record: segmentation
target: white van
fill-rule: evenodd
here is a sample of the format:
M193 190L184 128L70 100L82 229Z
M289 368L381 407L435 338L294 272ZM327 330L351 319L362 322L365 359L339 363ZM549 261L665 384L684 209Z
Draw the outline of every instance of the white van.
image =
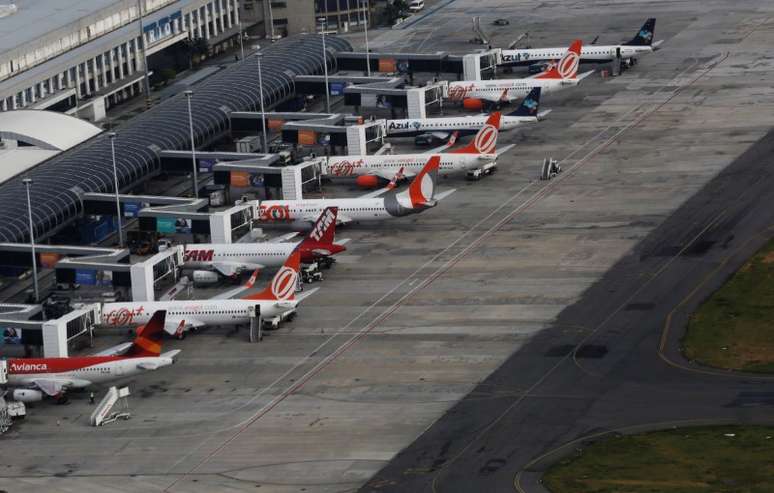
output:
M421 11L424 7L424 1L422 0L411 0L408 7L411 12L417 12Z

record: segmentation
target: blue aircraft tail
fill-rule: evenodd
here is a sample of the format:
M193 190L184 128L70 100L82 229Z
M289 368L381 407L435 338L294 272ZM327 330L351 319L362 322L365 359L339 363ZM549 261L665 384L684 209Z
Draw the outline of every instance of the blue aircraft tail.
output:
M534 87L530 92L523 100L517 109L506 116L537 117L538 115L540 101L541 87Z
M649 46L652 44L654 37L656 18L649 18L643 25L637 34L628 42L624 45L633 46Z

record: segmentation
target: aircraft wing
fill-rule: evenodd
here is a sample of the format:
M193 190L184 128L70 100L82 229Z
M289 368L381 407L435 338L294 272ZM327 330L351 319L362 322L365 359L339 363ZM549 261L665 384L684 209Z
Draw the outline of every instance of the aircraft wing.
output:
M259 264L239 262L213 262L213 268L226 277L238 274L242 271L248 269L253 270L258 269L262 269L266 266Z
M134 343L130 341L131 342L126 342L106 349L102 351L93 354L93 356L112 356L121 355L125 353Z
M354 220L352 218L343 214L339 212L337 215L337 224L340 224L345 225L350 223Z
M272 238L267 241L269 243L277 243L289 241L291 239L295 237L300 233L296 232L291 232L286 234L285 234Z
M437 154L449 149L455 145L460 132L456 131L452 133L447 142L440 146L430 150L422 154Z
M206 324L196 319L188 319L172 318L166 317L164 329L168 334L180 337L183 333L192 329L204 328Z
M84 387L88 386L92 383L86 380L78 379L45 378L44 378L31 380L31 383L47 395L53 397L58 395L68 388L73 387Z

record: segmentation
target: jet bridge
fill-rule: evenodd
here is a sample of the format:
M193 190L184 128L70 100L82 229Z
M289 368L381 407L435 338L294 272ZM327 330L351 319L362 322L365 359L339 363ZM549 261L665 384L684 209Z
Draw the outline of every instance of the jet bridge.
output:
M47 256L47 261L55 260L56 282L65 284L78 283L78 279L87 276L96 278L96 272L112 272L112 286L129 286L129 268L130 254L127 249L120 249L86 246L36 244L35 248L38 265L43 255ZM0 252L3 256L3 261L13 265L31 266L31 245L20 243L0 243Z
M131 266L132 301L155 301L157 292L163 289L167 284L171 285L177 282L180 270L184 260L184 246L176 245Z
M359 107L389 108L395 117L395 109L399 108L404 110L407 118L421 119L427 116L426 107L436 105L442 108L443 100L448 90L448 83L443 81L429 83L422 87L410 87L400 88L381 85L372 85L350 86L344 89L345 97L345 104L355 106L357 111Z
M68 357L68 346L76 339L88 334L90 346L93 338L93 327L98 323L100 312L99 305L95 304L87 305L72 311L57 319L44 321L40 320L31 320L24 317L30 317L41 307L33 305L32 309L26 308L30 305L0 305L0 326L18 328L22 330L22 334L29 333L34 335L29 339L40 343L29 342L33 345L43 345L43 357Z
M225 210L213 212L199 212L208 207L208 200L203 198L196 199L150 196L136 196L140 201L159 204L143 208L138 213L140 230L145 231L156 231L160 233L171 233L199 235L208 235L212 243L232 243L234 238L249 231L255 211L254 207L248 204L236 205ZM159 205L164 203L168 205Z

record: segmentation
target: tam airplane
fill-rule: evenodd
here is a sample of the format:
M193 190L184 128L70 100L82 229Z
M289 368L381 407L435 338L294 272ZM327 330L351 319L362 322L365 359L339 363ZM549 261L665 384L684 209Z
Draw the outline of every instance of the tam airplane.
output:
M386 126L387 137L410 137L426 133L435 133L439 132L450 133L456 131L463 135L476 133L487 123L488 115L483 114L474 116L416 119L388 120ZM510 130L524 123L535 123L547 115L550 111L539 112L541 87L534 87L515 111L501 116L499 130Z
M298 228L314 220L325 208L336 207L338 211L338 222L343 224L364 221L376 221L418 213L435 206L437 201L450 194L453 190L446 192L440 196L436 196L436 190L438 170L442 159L439 154L429 157L425 155L426 164L414 178L406 190L387 190L382 196L374 197L289 200L281 200L261 201L260 206L260 221L289 224Z
M347 250L344 245L334 243L335 231L337 219L337 207L326 207L317 218L312 228L301 242L277 242L214 244L192 244L184 246L184 268L194 269L193 276L194 281L200 283L217 282L219 275L235 277L245 270L252 270L280 266L295 250L299 250L301 262L310 263L320 260L325 261L332 261L331 256Z
M593 71L578 75L579 57L583 43L579 40L575 40L565 52L560 60L545 71L532 77L516 79L503 79L449 82L448 96L449 100L462 102L466 108L479 109L483 106L483 101L502 103L509 103L527 95L534 87L540 87L543 93L552 92L577 85L582 79L590 75Z
M70 389L88 387L94 384L103 384L115 380L135 376L173 364L179 349L161 354L161 339L166 313L163 309L153 313L146 324L138 328L136 337L123 355L107 354L82 357L54 358L12 359L0 361L0 365L5 364L7 372L7 385L15 389L11 394L14 400L27 403L40 401L46 396L52 397L61 403L66 402L65 392Z
M328 157L322 173L330 177L356 177L357 186L372 188L391 180L400 169L407 179L417 175L428 163L428 153L410 154L346 156L334 156ZM436 155L440 158L438 173L445 175L457 172L464 172L492 165L497 159L496 147L502 113L496 112L490 114L471 142L465 147ZM339 208L340 215L346 213L343 209Z
M101 324L105 326L131 326L145 323L155 311L166 310L167 314L164 328L166 332L182 338L186 331L207 326L221 326L250 324L250 307L260 307L260 315L266 321L270 321L275 328L280 321L292 318L299 303L314 291L306 293L304 297L296 297L296 290L299 278L300 252L295 250L276 273L268 286L263 291L236 299L183 300L105 303L102 308ZM255 272L246 287L252 287L258 272Z
M656 18L649 18L631 40L620 44L612 45L590 45L582 47L580 54L580 63L605 63L613 61L618 54L624 60L630 60L640 55L651 53L657 49L663 41L653 42ZM555 60L562 55L562 48L540 48L536 49L528 49L502 50L503 61L500 66L528 66L536 63Z

